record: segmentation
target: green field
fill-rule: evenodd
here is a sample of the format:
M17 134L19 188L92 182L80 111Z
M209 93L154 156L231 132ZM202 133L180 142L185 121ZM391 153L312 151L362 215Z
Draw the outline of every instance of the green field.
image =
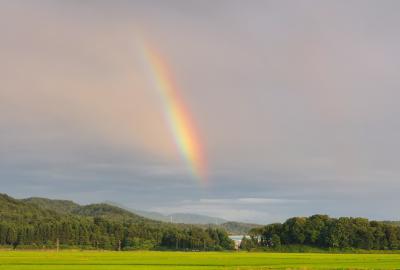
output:
M400 254L329 254L295 253L252 253L204 252L200 253L192 252L138 252L74 251L51 252L39 251L0 251L0 270L44 270L49 269L62 270L87 270L102 269L106 270L133 269L212 269L327 269L400 269Z

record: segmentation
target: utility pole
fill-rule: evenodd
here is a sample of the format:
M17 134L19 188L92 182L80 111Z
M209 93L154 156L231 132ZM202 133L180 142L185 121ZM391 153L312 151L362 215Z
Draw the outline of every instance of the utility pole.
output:
M118 251L121 251L121 240L118 240Z
M59 249L59 238L57 238L56 241L56 250L58 253Z

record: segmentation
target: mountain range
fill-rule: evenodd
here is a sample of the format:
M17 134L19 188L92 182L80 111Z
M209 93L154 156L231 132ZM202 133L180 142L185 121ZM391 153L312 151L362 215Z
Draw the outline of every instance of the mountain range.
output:
M180 224L191 224L206 228L206 227L223 228L230 234L246 234L250 229L261 226L261 225L238 222L223 220L225 219L202 215L185 213L176 213L169 215L165 215L155 212L144 211L127 208L117 203L108 201L102 203L85 205L81 205L69 200L62 200L34 197L22 199L21 202L37 206L41 209L53 211L60 214L73 214L81 216L90 216L94 217L99 216L119 220L129 218L137 221L146 220L164 222L170 222Z

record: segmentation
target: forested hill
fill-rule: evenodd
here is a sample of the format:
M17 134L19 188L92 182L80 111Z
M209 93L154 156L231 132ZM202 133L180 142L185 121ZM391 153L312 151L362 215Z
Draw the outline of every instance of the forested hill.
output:
M170 216L157 213L143 211L131 210L112 202L108 203L94 204L83 206L71 201L65 200L54 200L44 198L30 197L21 201L38 206L41 208L54 211L61 214L73 214L82 216L103 217L118 220L124 220L129 219L139 221L146 219L149 222L163 221L169 223L172 217L172 221L175 223L181 223L197 225L205 229L209 227L216 228L220 228L225 230L230 234L247 234L249 230L261 226L261 225L230 221L228 221L221 219L217 219L217 225L215 225L215 218L201 215L187 214L175 214Z
M80 205L72 201L66 200L55 200L44 198L33 197L29 198L20 200L27 203L36 205L43 209L51 210L62 214L71 213L80 207Z
M220 250L233 248L233 243L229 238L225 230L218 228L203 228L191 225L165 223L144 218L117 207L104 204L97 204L85 206L80 206L69 201L56 201L38 198L18 200L4 194L0 194L0 246L6 246L16 248L56 248L59 243L59 247L72 248L121 250L144 249L168 249L191 250Z
M21 200L17 200L4 194L0 194L0 215L1 217L0 222L6 221L13 222L30 222L31 220L35 220L39 219L44 220L59 218L59 215L55 212L47 209L41 208L35 205L25 203Z
M99 204L93 204L82 206L78 204L71 201L65 200L53 200L45 198L40 198L35 197L31 198L24 199L21 201L34 205L39 206L40 208L54 211L60 214L69 214L81 216L92 217L101 217L110 219L115 220L130 220L138 222L143 221L155 223L159 223L159 222L140 216L119 207L103 203Z

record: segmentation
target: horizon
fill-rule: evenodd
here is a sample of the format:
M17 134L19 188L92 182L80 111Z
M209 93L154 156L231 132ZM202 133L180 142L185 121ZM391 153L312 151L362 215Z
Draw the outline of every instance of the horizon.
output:
M396 116L400 114L398 83L400 56L399 1L252 1L243 6L239 1L170 1L144 2L70 1L5 1L0 4L0 56L3 60L0 66L1 81L0 98L0 192L16 198L40 197L71 200L80 204L113 201L128 208L159 213L189 213L221 218L231 221L265 224L284 221L291 216L309 216L320 213L334 217L354 216L377 220L400 220L395 205L400 203L398 162L400 123Z
M303 218L308 218L312 216L321 215L326 215L332 218L357 218L368 219L369 221L388 222L399 222L399 220L374 220L367 217L361 216L334 216L328 215L324 213L315 213L309 216L291 216L286 219L278 221L271 223L250 223L245 221L229 220L222 218L218 217L192 213L188 212L177 212L163 213L142 209L134 209L113 201L104 201L94 202L86 204L82 204L72 200L65 198L58 198L36 197L31 197L17 198L5 193L0 193L0 195L6 195L18 200L35 199L42 199L54 201L62 201L71 202L76 204L80 206L86 206L104 204L122 209L129 212L142 217L149 219L156 220L160 219L145 216L145 214L156 214L168 218L174 215L191 215L205 218L218 219L218 224L221 224L229 222L249 224L262 226L265 225L270 225L276 223L284 223L288 219L300 217ZM191 224L195 225L197 223L175 221L171 223L178 223ZM215 223L204 223L198 224L213 224Z

